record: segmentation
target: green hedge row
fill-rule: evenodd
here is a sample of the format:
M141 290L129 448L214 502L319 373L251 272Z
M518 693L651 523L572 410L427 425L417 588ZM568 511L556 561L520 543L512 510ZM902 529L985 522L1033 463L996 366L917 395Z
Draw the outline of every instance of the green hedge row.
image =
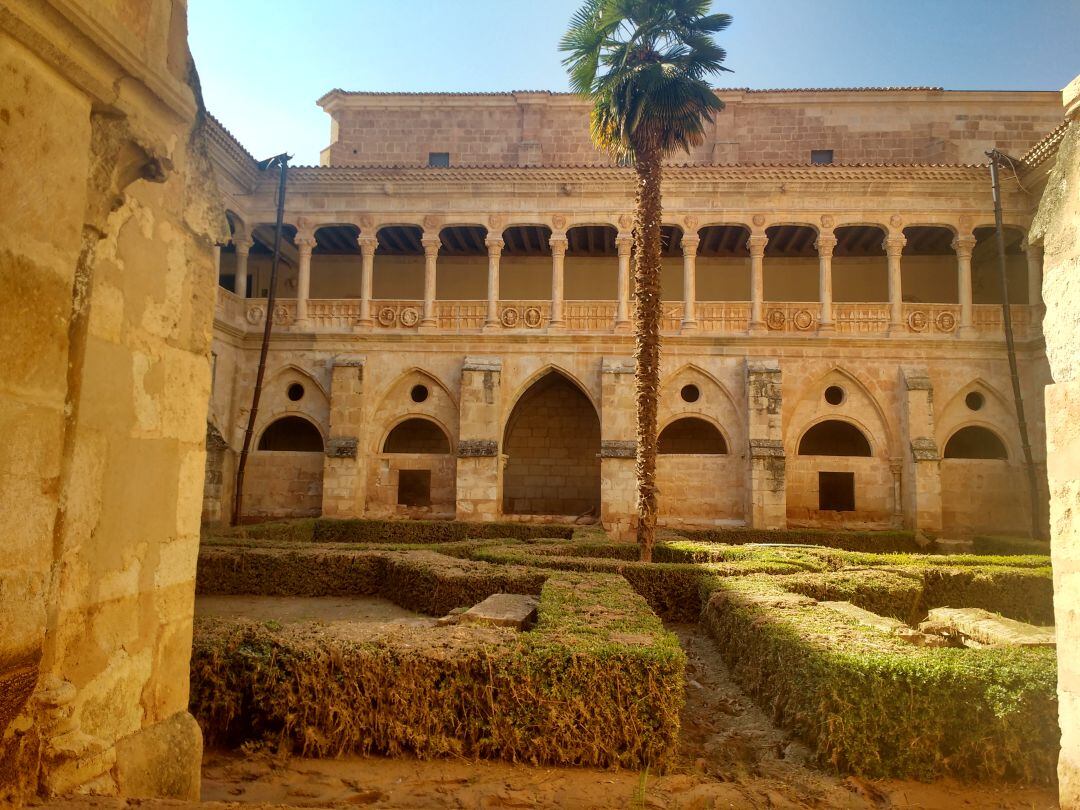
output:
M819 761L836 769L872 777L934 778L946 775L968 778L1005 778L1050 784L1054 779L1058 746L1055 651L1043 649L936 649L911 647L887 634L860 625L797 595L786 593L779 578L746 577L717 580L702 617L741 686L767 706L780 724L795 731L815 748Z
M325 543L431 544L477 539L516 539L521 540L539 538L570 539L575 532L575 527L555 524L533 524L513 522L491 523L476 523L456 521L346 519L313 518L242 525L234 528L216 530L210 537Z
M266 549L213 547L200 550L195 587L198 594L248 594L282 596L380 595L403 607L438 617L457 607L469 607L496 593L539 593L547 574L541 571L474 561L452 559L430 551L361 551L341 549Z
M322 626L287 626L275 630L250 622L200 619L196 622L192 662L191 707L209 745L235 745L250 739L266 740L306 756L336 756L348 753L400 755L485 757L540 764L662 768L674 756L685 680L685 657L676 640L621 577L598 575L584 577L568 574L549 578L541 593L538 625L523 634L496 628L395 628L395 633L360 641Z
M932 544L928 546L918 540L915 533L910 531L848 531L821 529L800 529L770 530L732 527L730 528L665 530L662 534L663 539L677 539L681 537L688 540L733 545L741 545L750 543L816 545L847 550L884 553L895 552L924 552L932 549Z

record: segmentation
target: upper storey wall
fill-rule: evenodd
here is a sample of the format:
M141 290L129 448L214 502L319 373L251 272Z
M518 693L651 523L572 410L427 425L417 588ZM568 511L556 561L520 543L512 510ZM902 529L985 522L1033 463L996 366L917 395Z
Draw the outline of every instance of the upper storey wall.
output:
M994 146L1013 154L1021 154L1062 121L1059 93L1051 92L979 92L915 89L909 90L771 91L718 91L726 106L711 127L706 142L687 156L678 156L674 162L700 164L767 163L809 163L811 149L832 150L837 163L984 163L984 151ZM334 89L318 102L332 117L331 143L322 153L323 166L427 165L430 152L449 152L451 165L546 165L605 164L610 161L589 142L589 104L570 94L540 93L470 94L400 94L348 93Z

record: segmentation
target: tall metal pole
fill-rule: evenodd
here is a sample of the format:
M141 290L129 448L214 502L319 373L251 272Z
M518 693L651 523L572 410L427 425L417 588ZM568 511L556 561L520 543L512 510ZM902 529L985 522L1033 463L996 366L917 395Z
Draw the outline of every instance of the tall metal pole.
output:
M260 401L275 307L277 271L279 266L289 154L282 154L266 161L266 168L277 165L279 169L279 179L273 255L267 301L267 307L259 361L252 402L237 468L231 525L235 526L239 524L242 512L244 475Z
M995 149L986 153L990 159L990 168L995 218L996 240L1004 328L1015 408L1027 472L1031 515L1032 536L1039 539L1043 536L1040 513L1038 481L1029 439L1015 349L1009 298L999 174L999 161L1001 153Z

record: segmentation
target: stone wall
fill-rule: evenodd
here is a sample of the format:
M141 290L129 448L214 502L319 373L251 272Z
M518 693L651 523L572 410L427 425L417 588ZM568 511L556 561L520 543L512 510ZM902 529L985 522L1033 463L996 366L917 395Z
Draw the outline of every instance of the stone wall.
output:
M1015 458L1011 461L972 459L943 459L940 464L942 499L942 528L949 536L961 536L975 533L998 534L1025 534L1030 531L1030 522L1027 518L1028 486L1023 466Z
M745 491L742 485L742 471L745 461L740 456L688 454L684 455L659 455L657 459L657 484L659 491L659 521L661 525L735 523L742 523L744 516Z
M600 425L594 406L582 392L559 375L549 375L523 396L511 417L506 430L503 451L507 457L504 480L504 510L513 513L580 515L590 510L599 515L600 499Z
M323 453L286 451L261 452L257 451L249 455L245 472L243 508L245 518L260 518L307 517L320 515L322 511L323 467L324 457Z
M9 519L0 591L0 803L34 792L59 795L77 789L126 795L198 798L201 736L186 708L194 585L204 467L210 343L215 284L212 244L226 235L203 139L196 82L186 45L185 4L150 0L108 5L79 1L54 5L46 1L0 6L0 195L8 202L0 245L0 291L8 306L0 350L0 506Z
M1050 528L1053 567L1059 679L1059 723L1062 730L1062 747L1058 770L1061 807L1065 810L1080 808L1080 282L1080 91L1080 76L1063 91L1063 100L1071 121L1060 144L1032 230L1033 238L1042 241L1044 256L1043 296L1046 303L1044 329L1053 382L1046 390L1046 425L1047 465L1050 494Z
M836 162L984 163L984 151L994 145L1018 156L1061 122L1061 114L1056 92L969 92L926 89L887 90L717 91L726 106L707 134L706 142L688 155L675 156L675 163L809 163L811 149L832 149ZM318 102L332 117L331 143L322 153L322 165L427 165L430 152L449 152L451 165L605 165L609 160L593 147L588 134L588 103L568 94L546 93L387 94L330 92Z

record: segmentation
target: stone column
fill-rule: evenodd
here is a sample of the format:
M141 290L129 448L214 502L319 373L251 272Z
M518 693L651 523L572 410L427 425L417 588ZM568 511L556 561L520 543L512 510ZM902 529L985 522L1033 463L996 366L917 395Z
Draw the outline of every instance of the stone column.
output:
M376 235L366 236L361 235L356 239L361 252L362 260L360 310L358 324L361 328L368 329L373 326L373 320L371 314L371 307L373 284L373 271L375 254L378 246L378 241Z
M252 243L250 235L238 231L233 237L236 260L233 292L240 297L248 297L247 282L248 257Z
M819 293L820 305L819 332L831 332L835 329L832 310L833 296L831 265L833 253L837 241L833 233L819 233L815 244L819 257Z
M889 332L897 333L903 330L903 309L901 263L902 250L907 241L902 233L892 233L884 240L883 245L887 255L888 271L889 317Z
M221 245L215 244L213 248L214 263L215 269L215 277L220 286L221 280Z
M904 458L901 476L901 486L904 528L938 534L942 530L942 505L940 467L941 456L934 437L935 423L933 404L933 388L927 368L922 367L900 367L902 436L909 449Z
M485 330L499 329L500 324L499 312L498 308L500 295L499 291L500 283L500 258L504 243L503 239L498 236L490 236L485 240L488 256L487 309L487 313L484 326Z
M564 262L568 241L564 232L554 232L550 237L549 242L552 255L552 292L549 328L557 330L565 328L565 324L563 316L564 290Z
M1027 260L1028 305L1032 308L1032 323L1037 326L1041 324L1042 308L1042 276L1043 250L1041 246L1031 244L1025 241L1025 252Z
M786 500L786 463L782 435L782 378L779 362L774 359L760 361L748 361L746 365L746 382L749 444L748 451L749 464L746 520L751 527L765 529L782 529L787 527Z
M755 233L750 236L747 244L750 253L751 263L751 306L749 328L750 333L764 333L767 329L764 321L763 302L764 297L763 258L768 238L765 233Z
M957 334L962 337L973 336L975 332L973 324L972 282L971 265L972 252L976 241L973 235L968 234L955 237L951 244L957 256L958 288L958 299L960 307L960 317Z
M425 254L425 275L423 311L420 327L433 328L437 325L435 313L435 304L437 277L437 261L441 240L438 234L432 235L425 233L422 242Z
M632 540L635 535L637 509L636 454L636 417L634 375L635 365L632 358L606 357L602 360L601 412L601 523L614 538Z
M298 233L294 241L297 246L299 255L298 282L296 305L296 315L295 322L297 326L304 327L308 326L308 302L310 291L310 275L312 250L316 243L313 233Z
M359 356L340 356L334 358L331 374L329 428L324 463L322 499L322 512L324 517L362 517L366 507L367 465L370 455L360 448L364 439L363 382L364 358Z
M632 233L619 232L616 238L616 243L618 254L617 307L615 326L615 332L628 332L631 324L629 313L630 281L630 270L633 241Z
M682 331L695 331L699 328L696 316L696 254L700 240L697 234L684 234L682 238L684 289L684 309L681 327Z
M460 417L456 482L456 515L459 520L491 522L498 519L502 508L502 457L499 452L501 416L501 359L492 357L465 357L462 369L460 399Z

